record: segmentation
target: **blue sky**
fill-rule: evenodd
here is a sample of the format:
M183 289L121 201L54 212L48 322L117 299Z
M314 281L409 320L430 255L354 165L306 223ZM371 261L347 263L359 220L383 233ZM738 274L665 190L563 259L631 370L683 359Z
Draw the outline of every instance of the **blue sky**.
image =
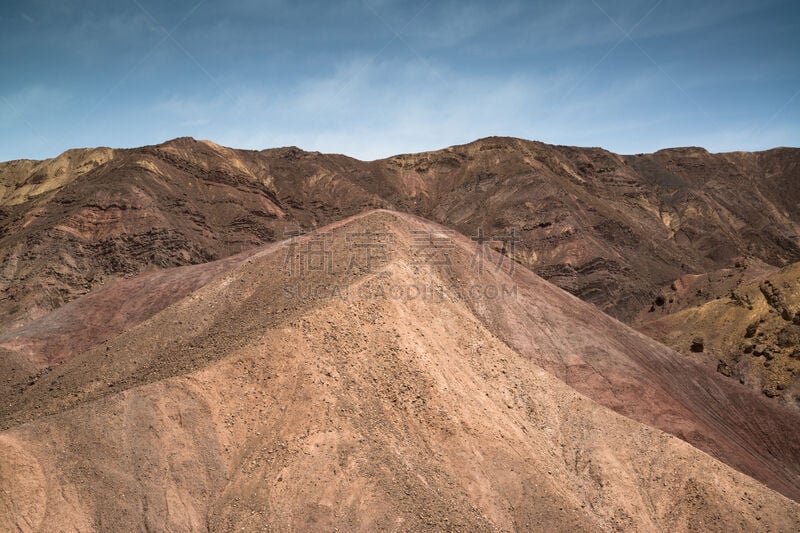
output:
M604 147L620 153L647 152L670 146L701 145L713 151L751 150L800 145L800 4L793 0L686 1L570 0L552 2L443 0L419 1L367 0L290 2L281 0L75 1L5 0L0 8L0 160L51 157L70 147L101 146L126 147L157 143L177 136L191 136L241 148L263 148L289 145L369 159L448 146L492 135L509 135L561 144Z

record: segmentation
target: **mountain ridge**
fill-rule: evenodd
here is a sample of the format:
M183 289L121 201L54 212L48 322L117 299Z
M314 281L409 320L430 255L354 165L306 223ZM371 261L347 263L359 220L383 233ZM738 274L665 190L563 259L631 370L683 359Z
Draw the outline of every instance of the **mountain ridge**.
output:
M800 260L800 149L781 149L749 154L713 154L692 148L623 157L601 149L567 147L503 137L494 137L442 150L366 162L339 155L321 154L288 147L257 151L226 148L211 142L182 138L142 148L112 150L106 162L73 154L74 164L61 160L13 172L0 164L0 182L22 184L0 196L14 199L0 202L0 334L8 334L82 296L125 277L171 267L208 263L375 208L387 208L422 216L478 240L575 295L632 326L722 296L741 283ZM691 295L671 289L688 283L695 287ZM799 409L800 399L789 395L783 401Z
M163 257L145 262L178 261L180 265L222 257L258 243L280 239L285 220L308 229L368 208L389 207L439 221L470 236L514 226L519 230L517 261L619 318L629 320L651 305L661 286L685 273L699 273L730 266L739 256L750 255L777 266L800 259L800 214L794 204L800 150L779 150L747 155L727 154L704 159L669 150L643 156L619 156L603 150L553 146L510 138L494 137L424 154L403 155L369 162L289 148L243 151L185 138L138 149L117 150L113 159L64 186L32 198L23 206L0 205L0 235L23 231L38 241L57 228L69 230L80 221L62 220L72 207L93 197L97 200L84 206L89 216L117 219L137 213L116 213L117 209L159 209L155 218L135 222L126 232L141 232L139 240L153 244L172 239L190 258ZM234 217L208 219L207 200L227 203L226 195L248 205ZM68 292L85 290L79 286L92 280L58 282L56 301L68 301ZM8 257L10 241L0 245L8 263L20 263L16 253ZM635 241L646 237L658 243L658 250L638 245ZM186 204L185 223L169 218ZM135 176L131 185L116 182L115 176ZM146 231L160 228L173 233L148 235ZM179 184L183 193L165 187L169 183ZM104 192L98 198L99 188L113 192L116 202ZM159 196L142 204L142 194ZM113 276L119 268L100 267ZM144 264L133 264L128 267L140 271ZM120 245L130 247L136 243L122 240ZM0 166L0 179L9 173ZM759 175L776 183L769 186ZM100 265L86 265L95 271Z
M793 429L799 415L780 407L669 350L549 284L525 269L505 261L511 276L501 271L473 272L472 255L480 246L454 233L449 264L436 266L437 284L452 288L474 285L493 288L502 281L519 290L475 299L469 293L456 295L489 330L508 347L593 400L628 417L672 433L741 470L791 494L800 495L800 471L794 471L800 447ZM225 298L202 304L202 308L175 319L159 318L165 310L132 324L107 339L100 338L73 357L41 374L25 393L12 401L14 416L31 416L61 401L115 392L125 383L152 375L165 377L197 368L195 362L181 363L184 352L197 352L196 329L209 330L198 338L215 350L227 343L240 344L255 333L235 324L234 318L221 319L216 306L227 306L239 286L247 295L254 290L250 281L237 280L237 276L254 277L258 271L253 262L269 263L273 277L267 286L261 281L261 297L237 295L251 311L235 311L256 317L265 313L277 325L300 311L340 297L336 294L296 293L285 290L293 280L279 252L290 252L291 240L230 262L205 285L189 293L174 293L167 309L184 307L209 299L204 293L222 290ZM406 214L381 210L364 213L333 223L303 238L306 244L315 235L339 235L331 254L351 254L343 236L376 228L391 233L401 246L404 270L421 251L414 247L413 231L441 232L447 229ZM162 332L145 346L135 348L143 326L158 331L173 331L169 350ZM138 354L135 362L114 370L107 356L121 352ZM96 313L78 321L87 325L77 333L78 337L99 330L92 323L104 324L103 314ZM375 277L368 268L335 274L347 283ZM78 389L58 393L68 372L77 372ZM331 274L313 271L299 281L309 284L331 280ZM98 360L104 362L101 379L108 387L91 382ZM487 268L502 257L487 249ZM175 354L162 360L152 359L158 352ZM189 320L189 315L204 316L201 322ZM387 239L382 246L394 246ZM145 300L149 293L140 289Z
M691 413L709 415L700 425L714 430L682 435L700 445L714 441L728 462L759 457L786 473L799 443L771 446L785 424L794 439L794 416L754 395L744 403L728 392L699 398L681 372L692 364L625 326L488 249L485 271L472 263L480 244L454 233L449 263L438 262L417 244L419 232L436 239L449 229L407 214L378 210L351 217L248 256L147 319L44 372L23 394L3 391L0 472L2 506L31 526L68 520L85 528L154 527L157 523L215 529L325 527L495 530L540 527L556 530L627 528L743 529L767 526L786 531L798 527L798 505L677 438L633 420L649 410L657 421L693 428L678 403L688 402ZM671 387L668 373L657 371L659 382L643 379L634 361L639 351L670 360L687 395L671 405L627 386ZM287 258L302 257L318 241L327 242L334 269L287 269ZM283 289L294 282L308 286L324 283L356 287L345 299L333 294L299 298ZM442 288L443 298L395 298L383 288L423 284ZM454 290L468 285L489 286L514 281L520 288L500 299ZM371 266L352 244L352 235L373 235L384 250ZM773 429L757 450L741 438L760 426ZM614 398L642 403L623 417L607 407ZM776 484L781 474L766 466L753 474ZM576 357L594 365L606 359L621 368L597 367L598 379ZM736 405L767 409L759 416L741 416ZM700 371L697 377L730 388L718 375ZM798 488L798 472L784 479ZM513 300L531 316L508 307ZM126 498L101 498L107 493L126 494Z

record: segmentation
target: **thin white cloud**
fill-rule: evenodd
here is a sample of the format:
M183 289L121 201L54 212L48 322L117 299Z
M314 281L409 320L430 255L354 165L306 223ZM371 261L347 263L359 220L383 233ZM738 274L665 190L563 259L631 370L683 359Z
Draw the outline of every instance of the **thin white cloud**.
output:
M709 56L683 57L685 50L703 50L706 37L679 34L709 27L709 37L721 47L738 23L725 26L726 20L762 9L765 3L750 0L734 3L665 0L632 35L660 64L663 72L629 42L619 47L593 71L588 71L624 34L589 0L574 0L548 5L517 0L493 4L450 0L432 2L403 30L404 25L425 2L412 5L395 0L349 0L338 3L291 3L286 0L271 0L266 9L258 0L245 0L231 6L207 3L176 34L180 44L203 64L199 69L176 44L166 40L152 55L146 55L164 36L133 4L119 9L83 11L61 4L30 12L38 26L62 13L75 24L55 25L53 32L42 33L42 48L73 44L63 52L70 58L74 96L32 79L8 79L7 106L0 102L0 118L14 130L30 130L21 117L53 138L59 130L70 140L56 147L105 144L136 146L183 135L207 138L236 147L257 148L294 144L306 149L345 153L367 159L467 142L488 135L512 135L563 144L597 145L621 152L648 151L674 144L705 144L712 150L760 148L798 138L797 101L780 108L796 88L796 72L784 67L787 59L779 53L760 61L739 57L748 44L735 41L730 53L709 48ZM629 30L656 2L596 0L624 30ZM42 143L23 140L16 133L6 141L7 156L35 155ZM180 20L180 9L163 9L166 28ZM281 33L282 21L309 29L303 34ZM97 97L104 104L86 120L86 112ZM764 91L751 105L743 103L752 91ZM712 97L724 86L729 99ZM276 27L277 35L264 31L264 26ZM736 81L748 82L750 89L737 87ZM768 37L760 26L752 34ZM668 37L662 49L655 38ZM711 109L700 111L694 100Z
M166 123L173 120L185 126L196 117L210 117L208 124L198 124L193 136L207 136L230 146L256 149L294 144L306 149L342 153L365 159L373 159L401 152L419 151L469 141L489 135L510 135L571 144L602 144L608 134L617 136L662 120L656 112L645 121L624 116L624 109L630 102L650 93L659 84L658 74L651 72L640 78L622 81L594 91L594 97L562 101L561 96L574 82L575 73L517 75L513 76L457 76L442 65L431 65L421 60L377 63L365 69L364 58L342 64L332 76L308 78L278 97L252 87L235 91L238 105L233 109L223 96L185 98L171 97L154 105L154 110Z
M43 111L58 111L70 101L70 94L56 87L37 83L25 86L9 94L2 95L5 105L0 106L1 116L6 120L32 116Z
M413 23L405 33L407 42L423 51L443 47L459 47L477 55L513 55L526 50L530 52L561 51L582 47L610 45L626 37L624 32L631 32L631 37L638 40L670 36L711 27L727 20L768 8L781 0L755 0L698 2L691 0L612 1L606 0L567 0L553 4L521 1L498 2L487 9L487 3L475 1L452 0L434 4L427 9L425 19ZM484 41L471 42L479 33L491 42L492 47L486 47Z

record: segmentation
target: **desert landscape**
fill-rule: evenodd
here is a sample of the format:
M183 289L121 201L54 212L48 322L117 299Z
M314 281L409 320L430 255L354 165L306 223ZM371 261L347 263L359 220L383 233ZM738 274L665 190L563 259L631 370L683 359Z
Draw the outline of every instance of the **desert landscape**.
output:
M633 156L505 138L490 138L447 149L370 161L287 148L249 151L183 138L143 148L72 150L48 161L15 160L0 165L2 209L0 329L0 530L441 530L445 531L600 530L796 531L800 526L800 388L798 384L800 149L720 155L689 147Z
M225 0L4 1L0 7L0 458L0 533L303 533L800 532L800 60L800 3L789 0L505 0Z

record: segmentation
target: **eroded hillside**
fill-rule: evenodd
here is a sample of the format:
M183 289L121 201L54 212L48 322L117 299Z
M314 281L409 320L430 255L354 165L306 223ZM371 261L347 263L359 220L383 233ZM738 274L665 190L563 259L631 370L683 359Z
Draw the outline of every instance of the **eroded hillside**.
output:
M510 138L491 138L434 152L398 156L368 163L341 156L307 152L294 148L248 151L225 148L204 140L182 139L140 149L72 151L48 162L11 161L0 166L2 189L0 253L0 324L6 327L23 324L116 277L159 268L200 263L238 253L259 244L279 240L299 229L307 230L370 208L389 207L433 219L476 239L487 239L521 264L616 317L630 321L655 304L661 290L675 279L734 267L737 262L778 267L800 260L798 149L779 149L758 153L711 154L701 149L670 149L647 155L621 156L603 150L553 146Z
M381 211L356 216L306 235L208 268L170 269L163 276L141 275L74 302L96 337L29 382L0 388L0 528L44 531L48 524L69 523L80 529L292 529L531 530L796 530L800 525L799 505L741 471L796 499L800 493L796 416L637 333L495 253L441 227L403 214ZM104 339L91 326L102 321L91 309L120 299L136 279L133 301L151 285L198 275L211 276L148 317L144 312ZM45 316L28 338L54 332ZM431 253L447 249L447 262ZM23 350L14 352L21 361L32 356Z

